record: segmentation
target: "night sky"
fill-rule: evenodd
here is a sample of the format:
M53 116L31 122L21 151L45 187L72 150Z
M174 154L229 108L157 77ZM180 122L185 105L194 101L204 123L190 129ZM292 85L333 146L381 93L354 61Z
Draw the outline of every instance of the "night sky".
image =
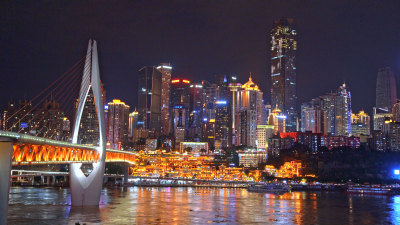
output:
M88 39L95 38L98 42L101 74L107 93L107 100L119 98L135 108L137 101L137 82L138 70L145 65L150 66L169 61L174 68L172 75L200 82L203 78L213 82L215 74L239 75L241 82L247 81L249 72L253 73L253 79L260 87L264 93L264 99L269 102L270 93L269 34L274 19L285 17L293 18L298 35L297 68L297 81L298 104L336 89L345 81L351 90L353 111L357 111L363 108L370 112L375 102L375 83L378 67L391 66L398 77L400 69L400 1L300 1L165 1L87 1L82 2L64 1L1 1L0 6L0 111L5 108L9 100L34 96L85 55Z

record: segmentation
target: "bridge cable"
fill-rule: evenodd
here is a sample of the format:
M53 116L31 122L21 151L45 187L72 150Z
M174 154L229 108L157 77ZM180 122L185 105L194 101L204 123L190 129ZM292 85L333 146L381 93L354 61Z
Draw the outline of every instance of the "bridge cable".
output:
M9 130L11 129L16 125L31 112L38 107L38 105L42 102L47 99L48 96L52 94L52 92L49 92L36 104L22 117L15 123L9 128L7 129ZM55 84L55 82L53 82L50 86L46 87L40 94L34 97L31 101L32 101L42 95L44 91L49 89L51 86ZM56 81L62 80L60 81L62 81L69 77L64 75L69 75L71 74L64 73L62 76L63 79L58 78ZM21 110L26 107L26 105L20 109L7 119L6 121L8 120L16 114ZM63 82L59 82L54 88L55 89L59 88L62 83ZM78 63L74 65L75 66L78 64ZM73 69L75 70L77 68ZM82 61L81 59L80 61Z
M43 90L41 92L31 99L31 101L33 101L37 99L39 97L44 93L52 86L57 82L63 78L64 78L64 76L69 74L72 69L73 69L82 62L85 57L83 57L76 63L71 67L64 73L59 77ZM23 109L28 105L24 105L24 106L20 108L20 109L15 112L10 116L3 121L6 122L10 119L12 118Z

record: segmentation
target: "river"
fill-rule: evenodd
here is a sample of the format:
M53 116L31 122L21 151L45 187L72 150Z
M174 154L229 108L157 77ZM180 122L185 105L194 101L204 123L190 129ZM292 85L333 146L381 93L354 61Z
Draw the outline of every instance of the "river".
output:
M350 195L343 193L306 192L293 192L280 195L257 193L250 193L243 189L189 188L161 188L153 187L104 188L102 192L100 207L70 207L70 189L12 187L10 193L8 220L9 224L73 224L77 222L89 224L258 224L400 224L400 196L372 196Z

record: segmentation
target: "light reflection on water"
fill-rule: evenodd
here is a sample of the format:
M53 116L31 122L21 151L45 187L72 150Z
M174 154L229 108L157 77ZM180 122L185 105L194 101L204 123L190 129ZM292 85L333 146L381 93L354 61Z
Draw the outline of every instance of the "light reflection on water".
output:
M10 190L9 224L73 224L77 222L91 224L208 224L237 224L271 223L278 224L389 224L400 224L400 197L346 195L342 193L317 193L295 192L279 195L256 193L250 193L243 189L177 188L140 188L136 187L108 189L103 189L100 207L70 207L70 189L36 188L16 188Z

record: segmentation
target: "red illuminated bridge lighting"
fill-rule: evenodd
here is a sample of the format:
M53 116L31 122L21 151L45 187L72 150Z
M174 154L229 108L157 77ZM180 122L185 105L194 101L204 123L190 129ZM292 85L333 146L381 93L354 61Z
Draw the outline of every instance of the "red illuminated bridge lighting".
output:
M172 83L179 83L181 81L179 79L175 79L170 82Z

